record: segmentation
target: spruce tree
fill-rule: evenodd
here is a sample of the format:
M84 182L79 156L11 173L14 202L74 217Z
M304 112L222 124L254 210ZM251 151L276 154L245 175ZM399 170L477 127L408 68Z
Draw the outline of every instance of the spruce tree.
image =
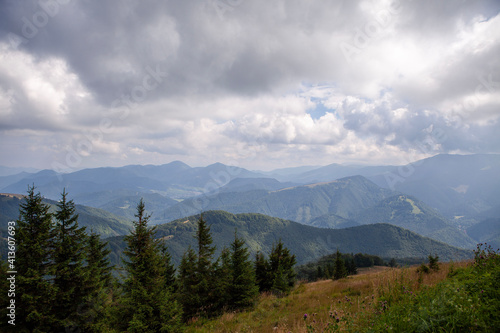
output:
M252 266L252 263L249 259L249 254L248 249L244 247L245 243L241 238L238 238L236 232L234 241L231 245L231 274L230 295L231 297L229 307L234 310L238 309L242 309L253 305L258 294L258 286L256 285L255 272Z
M212 246L213 240L210 232L210 228L205 220L204 220L202 215L200 215L196 237L198 249L198 259L196 267L196 272L198 276L198 284L194 287L199 297L199 303L197 306L199 314L206 315L210 315L214 311L213 306L217 296L213 293L214 283L213 277L214 273L213 258L215 250L215 246Z
M338 249L337 249L336 253L336 257L334 267L333 279L336 280L343 278L347 276L347 270L343 258L342 260L342 255Z
M57 204L58 209L55 214L55 235L53 243L53 265L51 270L54 286L56 290L56 299L53 306L54 315L56 316L57 322L52 328L54 332L59 331L63 331L65 327L69 327L79 325L82 319L78 311L84 304L88 300L88 296L91 290L85 288L87 275L84 265L84 261L86 257L87 236L85 232L85 227L79 227L78 222L78 216L75 212L75 205L73 200L67 200L67 194L65 189L61 195L61 199Z
M127 324L125 329L129 332L172 332L179 331L181 327L180 323L182 312L166 284L166 271L162 253L162 244L160 240L154 238L156 229L148 226L150 215L145 215L145 206L142 198L137 207L136 221L134 221L134 230L124 238L127 245L124 253L128 260L124 260L126 270L128 274L124 284L123 313Z
M218 296L215 291L218 289L215 277L215 270L216 266L213 262L213 258L216 246L212 246L213 241L210 232L210 228L201 214L197 224L197 229L195 237L197 241L197 253L190 248L184 255L179 270L181 281L184 276L188 279L180 282L180 288L179 293L185 314L185 319L195 316L211 316L217 312Z
M82 327L82 331L89 332L99 332L107 330L107 323L106 312L107 300L111 291L113 279L111 272L113 268L109 261L108 256L110 251L107 247L107 243L100 240L100 235L91 231L86 249L87 257L87 264L85 268L86 272L86 283L85 287L87 291L87 306L80 308L78 312L82 318L83 323Z
M440 268L438 263L439 259L440 258L436 255L434 256L430 255L428 256L429 264L429 268L435 271L439 271L439 267Z
M111 251L107 247L107 243L100 240L100 235L92 231L88 238L87 253L87 271L88 277L87 282L88 288L92 291L91 296L96 295L101 290L111 286L112 277L111 272L113 267L110 263L108 256Z
M214 273L214 281L216 281L214 288L214 294L217 295L216 301L214 305L215 311L219 313L229 309L232 297L231 292L231 288L233 279L232 260L231 250L224 246L220 255L215 264Z
M55 320L52 306L54 302L55 288L48 278L52 261L51 251L53 236L52 216L49 212L49 206L43 203L40 193L35 194L35 186L28 187L28 194L25 198L25 202L20 204L20 214L17 224L16 234L17 248L15 267L17 271L16 310L16 328L21 332L24 328L30 332L44 332L51 331L51 327Z
M291 289L294 286L296 273L293 268L296 263L295 255L291 254L289 249L285 247L280 238L279 243L273 246L269 258L269 263L271 283L271 290L279 294L283 293L287 294Z
M192 317L197 313L200 302L199 296L196 291L196 287L199 282L199 277L196 270L197 254L190 246L182 258L178 268L179 274L177 282L177 297L183 308L184 320L186 320Z
M270 269L269 261L267 260L262 252L257 252L255 258L255 268L256 282L260 292L263 292L271 290L272 284L272 279Z
M162 255L162 259L165 270L165 287L169 289L171 292L175 292L177 290L176 277L175 275L176 271L175 267L172 263L172 259L167 247L163 245L161 249Z
M348 275L356 275L357 273L357 268L355 264L354 260L351 256L351 258L347 260L346 265L346 270L347 268Z

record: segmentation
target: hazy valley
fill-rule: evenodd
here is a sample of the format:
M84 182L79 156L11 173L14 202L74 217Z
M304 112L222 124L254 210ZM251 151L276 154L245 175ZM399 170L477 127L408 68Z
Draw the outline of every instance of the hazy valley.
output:
M500 155L440 155L404 166L374 166L370 167L331 165L323 167L281 169L269 172L251 171L218 163L205 167L191 167L181 162L174 162L164 165L129 166L118 168L86 169L67 174L60 174L47 170L31 173L24 172L0 177L0 192L18 194L14 196L1 195L0 228L5 230L7 221L17 219L20 199L29 185L34 184L51 205L55 204L64 188L76 202L81 225L108 237L116 253L113 261L119 264L118 253L122 247L119 236L125 235L132 225L137 203L143 198L152 223L159 224L159 236L166 238L176 263L191 242L193 216L205 211L208 221L212 223L219 250L228 243L235 228L241 233L252 253L268 250L272 244L280 238L287 242L302 263L332 252L337 248L347 252L361 251L386 257L415 257L438 251L445 258L453 260L452 249L426 238L460 248L471 249L479 242L487 241L494 246L499 246ZM381 236L373 238L367 236L374 233ZM415 233L408 233L398 228L403 228ZM459 258L466 252L456 252Z

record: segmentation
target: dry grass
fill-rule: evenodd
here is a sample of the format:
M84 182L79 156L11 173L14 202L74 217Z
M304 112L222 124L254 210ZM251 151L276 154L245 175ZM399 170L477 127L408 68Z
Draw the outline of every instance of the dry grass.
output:
M269 294L263 294L254 309L239 313L226 313L220 317L209 321L199 321L188 326L186 332L271 332L275 333L286 332L307 332L307 324L311 325L319 332L329 324L333 323L339 318L339 325L346 325L342 318L348 318L359 321L361 325L375 315L381 305L380 301L399 297L401 290L416 292L423 286L432 286L445 279L451 264L442 262L440 271L419 275L416 271L417 267L405 268L389 268L383 267L360 272L360 274L336 281L325 280L298 285L288 297L278 298ZM466 262L452 264L455 268L466 266ZM308 319L304 321L304 314L308 315Z

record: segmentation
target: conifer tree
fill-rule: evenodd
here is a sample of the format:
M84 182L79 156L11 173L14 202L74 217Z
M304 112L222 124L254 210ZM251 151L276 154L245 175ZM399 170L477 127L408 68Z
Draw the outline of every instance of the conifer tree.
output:
M25 329L31 332L48 332L55 319L52 310L55 292L54 285L46 278L50 273L51 259L51 249L53 238L52 216L49 212L49 206L43 203L40 193L35 194L35 186L28 187L28 194L25 198L25 202L20 204L20 215L17 221L16 236L17 245L16 262L17 277L16 304L16 319L19 331Z
M237 237L236 231L234 241L231 245L231 282L229 291L231 296L229 306L232 309L242 309L253 305L258 294L258 286L256 285L255 272L252 266L252 262L249 259L249 254L248 250L244 245L243 239Z
M176 278L175 276L176 270L172 262L171 256L169 252L167 247L163 245L161 250L162 252L162 259L165 269L165 285L171 292L175 292L177 289Z
M196 287L199 282L196 268L197 256L195 251L190 246L182 258L178 269L179 273L177 287L178 292L177 297L183 308L184 319L186 320L194 316L198 311L198 307L200 303L199 297L196 291Z
M87 301L87 305L77 310L83 322L79 327L86 332L99 332L107 330L106 307L107 300L112 286L113 278L111 274L113 267L110 263L108 257L110 250L106 247L108 243L100 241L100 235L91 231L86 249L86 257L87 265L85 266L86 276Z
M94 294L105 288L110 287L112 279L111 270L112 272L113 267L110 263L108 256L111 251L106 247L107 243L100 240L100 235L92 231L88 238L87 255L87 268L88 275L87 284Z
M128 246L124 252L128 260L124 261L128 275L124 284L124 313L127 324L126 331L131 332L174 332L180 330L180 323L182 312L166 284L166 271L162 253L162 244L160 240L154 238L156 229L148 226L150 215L145 215L145 206L142 198L137 207L136 221L134 221L134 230L124 238Z
M438 263L439 259L440 258L436 255L434 256L430 255L428 256L429 264L429 268L435 271L439 271L439 267L440 268Z
M78 216L75 212L75 205L73 200L67 200L67 194L65 189L61 195L61 199L57 204L58 209L55 214L55 234L53 244L53 265L51 270L54 286L56 290L56 298L53 308L53 312L58 322L52 328L53 331L63 331L65 327L69 327L79 323L82 319L77 310L87 301L91 290L85 287L87 275L84 265L84 261L86 257L87 236L85 232L85 227L79 227L78 222Z
M352 258L347 261L347 268L346 266L349 275L356 275L357 273L357 268L356 266L353 258Z
M214 294L217 295L216 300L214 307L216 312L220 312L228 309L230 305L232 296L231 293L231 287L233 279L232 261L230 248L224 247L220 255L215 264L214 273L214 281L216 281L214 288Z
M345 266L344 260L342 258L340 251L337 249L336 253L336 257L334 267L333 279L336 280L343 278L347 276L347 270Z
M198 223L198 227L196 236L198 248L198 256L197 267L198 283L195 288L200 300L200 304L197 306L200 314L210 315L213 310L212 307L216 297L213 292L214 284L213 277L214 271L213 260L213 256L215 252L215 246L212 246L213 240L210 232L210 228L201 214Z
M294 285L296 274L293 267L296 263L295 255L291 255L290 250L284 246L284 245L280 238L278 244L274 245L271 251L269 258L270 277L272 281L271 291L279 293L288 293Z
M317 266L316 279L322 279L324 276L323 270L320 265Z
M260 292L263 292L271 290L272 284L272 278L270 272L269 260L267 260L262 252L257 252L255 258L255 268L256 282Z

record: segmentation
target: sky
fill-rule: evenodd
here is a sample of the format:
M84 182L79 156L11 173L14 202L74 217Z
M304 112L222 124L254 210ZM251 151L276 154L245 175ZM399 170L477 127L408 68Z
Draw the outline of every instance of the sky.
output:
M11 167L28 167L68 172L84 168L136 164L162 164L180 160L192 166L203 166L217 162L260 170L306 165L325 165L333 163L373 165L404 164L438 154L500 153L500 1L459 0L389 1L265 0L114 1L62 0L20 1L4 0L0 2L0 165Z

